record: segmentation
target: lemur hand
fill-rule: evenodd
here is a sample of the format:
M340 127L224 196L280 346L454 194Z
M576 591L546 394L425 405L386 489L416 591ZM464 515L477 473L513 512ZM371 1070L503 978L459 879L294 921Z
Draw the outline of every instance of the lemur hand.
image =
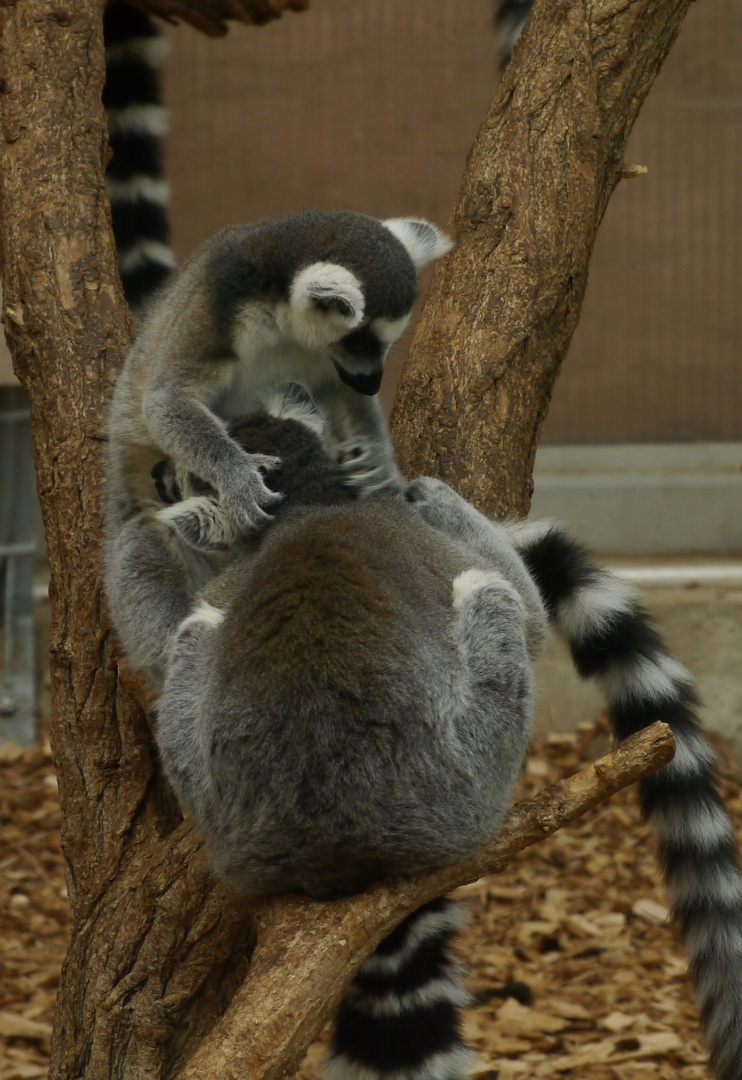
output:
M480 516L466 501L444 482L432 477L420 477L408 484L405 490L405 499L414 506L428 524L445 532L450 535L465 538L469 527Z
M275 456L259 454L244 454L244 463L237 472L234 468L223 470L218 482L219 498L221 505L240 531L252 531L260 529L271 520L271 515L264 509L281 501L284 496L266 485L263 475L279 468L282 460Z
M354 438L338 444L334 450L334 455L339 467L345 484L357 490L361 497L373 494L383 490L390 491L403 491L406 485L386 445L369 440Z

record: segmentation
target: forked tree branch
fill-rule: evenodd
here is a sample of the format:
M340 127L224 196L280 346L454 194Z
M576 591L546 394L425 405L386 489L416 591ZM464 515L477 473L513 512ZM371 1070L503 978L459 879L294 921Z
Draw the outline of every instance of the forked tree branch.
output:
M254 908L257 941L251 962L250 977L237 992L224 1018L210 1031L178 1080L284 1080L295 1072L309 1044L333 1012L353 976L386 935L421 904L490 873L502 872L516 853L549 836L619 790L656 771L672 759L676 744L670 727L657 723L628 739L578 773L514 807L499 835L475 857L421 878L391 885L381 884L358 896L332 903L311 902L305 899L277 898Z
M103 179L107 148L101 97L104 74L101 0L12 0L0 8L0 257L4 278L4 322L17 373L29 397L38 482L52 574L52 743L64 815L63 840L72 910L71 940L59 990L50 1076L54 1080L135 1080L173 1077L223 1014L245 975L254 938L250 911L207 872L196 841L160 775L148 725L134 697L118 680L118 664L100 593L103 408L132 326L121 294ZM621 168L626 137L691 0L541 0L476 143L453 220L461 244L438 273L402 384L394 423L403 465L410 472L437 472L481 505L521 515L527 508L533 452L556 372L577 319L594 234ZM288 955L276 906L254 913L263 935L260 954L240 994L244 1008L253 986L272 987L273 1016L256 1037L256 1056L296 1061L300 1044L337 999L339 989L327 987L327 1005L305 996L295 1003L305 1013L301 1037L282 1051L274 1040L288 970L273 971L273 983L260 982L261 967ZM349 973L382 932L363 899L352 902L354 935L372 931L366 946L355 952L339 907L314 933L315 958L339 950ZM292 924L310 931L314 908L301 905Z

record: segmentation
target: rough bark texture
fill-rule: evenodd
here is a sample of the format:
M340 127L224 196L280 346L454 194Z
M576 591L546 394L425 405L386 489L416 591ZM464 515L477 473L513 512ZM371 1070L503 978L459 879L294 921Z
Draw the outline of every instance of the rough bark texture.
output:
M437 268L395 400L392 423L401 468L408 475L438 475L485 512L524 516L530 504L535 450L555 379L579 317L596 230L623 169L625 145L638 111L677 34L690 0L542 0L534 9L470 155L450 227L459 244Z
M73 915L72 939L60 990L51 1071L52 1078L140 1080L173 1076L226 1009L245 971L256 935L245 905L210 877L198 854L198 843L159 777L146 718L119 671L100 596L101 464L104 401L132 330L117 278L108 207L102 181L107 144L100 98L103 81L102 5L94 0L12 0L1 9L0 66L0 210L6 332L31 409L38 479L52 571L52 740L65 818L63 837ZM622 140L678 26L685 3L653 0L560 3L545 4L516 59L473 157L455 223L463 243L439 276L403 387L396 422L405 464L410 471L439 471L482 504L523 510L529 486L530 461L554 372L576 317L592 236L621 164ZM314 927L315 908L269 906L253 914L264 937L241 1002L249 1010L271 991L274 1012L252 1050L282 1076L321 1019L318 1002L300 987L292 1007L302 1013L299 1035L277 1037L288 970L276 977L275 962L293 962L291 926L307 932L313 955L342 957L345 981L387 927L405 913L398 899L394 917L354 900L353 939L335 906ZM337 999L343 984L339 975L327 1002ZM536 30L544 36L535 58Z
M51 1075L55 1077L146 1077L172 1074L223 1010L239 982L252 939L251 925L240 906L193 855L197 845L156 773L149 726L133 695L121 683L100 596L102 418L106 396L132 330L118 281L108 205L102 181L107 139L100 98L103 79L102 6L92 0L26 0L3 9L0 55L3 154L0 185L6 329L18 374L29 396L39 488L51 562L53 747L65 817L63 836L74 929L59 996Z
M234 997L226 1016L210 1033L183 1072L179 1080L243 1080L280 1080L294 1074L310 1042L335 1009L349 980L387 934L421 904L490 873L503 871L516 852L552 834L622 788L666 765L674 756L675 742L671 729L665 723L658 723L632 737L577 774L544 790L536 797L513 808L500 834L476 857L420 879L375 887L363 895L330 904L287 898L274 899L255 909L257 940L249 977Z

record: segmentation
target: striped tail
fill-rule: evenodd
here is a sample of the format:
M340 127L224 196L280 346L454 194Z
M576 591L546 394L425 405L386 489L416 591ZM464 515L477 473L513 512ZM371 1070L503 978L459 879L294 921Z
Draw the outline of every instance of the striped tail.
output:
M701 1013L712 1068L718 1080L742 1080L742 888L734 832L715 785L715 755L696 718L697 701L689 673L669 654L628 584L590 561L583 549L554 525L514 525L511 535L535 579L552 618L569 645L575 666L581 678L596 678L604 688L614 735L620 740L660 719L670 725L677 739L674 761L638 785L643 816L652 824L658 840L660 860L671 901L672 914L687 953Z
M167 43L150 16L122 0L114 0L106 6L104 17L107 74L103 93L112 157L107 169L106 184L110 201L122 283L127 301L136 314L153 290L168 277L176 263L169 245L169 224L167 214L169 188L162 176L161 143L167 130L167 112L161 103L158 69L167 51Z
M495 7L495 25L498 53L501 70L505 68L509 61L514 47L526 22L534 0L496 0Z
M469 1075L476 1057L462 1042L458 1010L469 1003L469 995L461 981L461 971L449 953L450 940L465 921L466 911L459 903L443 897L425 905L406 919L379 947L373 956L364 964L340 1006L335 1021L331 1051L323 1071L323 1080L461 1080Z

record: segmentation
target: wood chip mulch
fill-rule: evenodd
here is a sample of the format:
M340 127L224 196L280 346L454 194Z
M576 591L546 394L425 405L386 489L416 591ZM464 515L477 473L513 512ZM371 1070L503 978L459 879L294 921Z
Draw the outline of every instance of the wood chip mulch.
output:
M471 906L471 923L460 944L461 961L467 966L475 1005L465 1013L465 1034L480 1056L476 1080L577 1077L590 1080L708 1080L685 964L666 922L665 899L658 880L647 830L639 823L633 790L628 790L546 841L521 853L505 874L486 878L458 892ZM0 753L0 1080L32 1080L45 1076L56 991L68 936L69 921L59 836L60 818L56 781L47 744L23 752L9 743ZM586 734L535 743L519 793L521 798L573 772L607 748L598 728ZM730 769L722 779L728 807L738 825L742 822L742 792ZM299 1073L301 1080L315 1080L327 1037L326 1031L311 1047Z

